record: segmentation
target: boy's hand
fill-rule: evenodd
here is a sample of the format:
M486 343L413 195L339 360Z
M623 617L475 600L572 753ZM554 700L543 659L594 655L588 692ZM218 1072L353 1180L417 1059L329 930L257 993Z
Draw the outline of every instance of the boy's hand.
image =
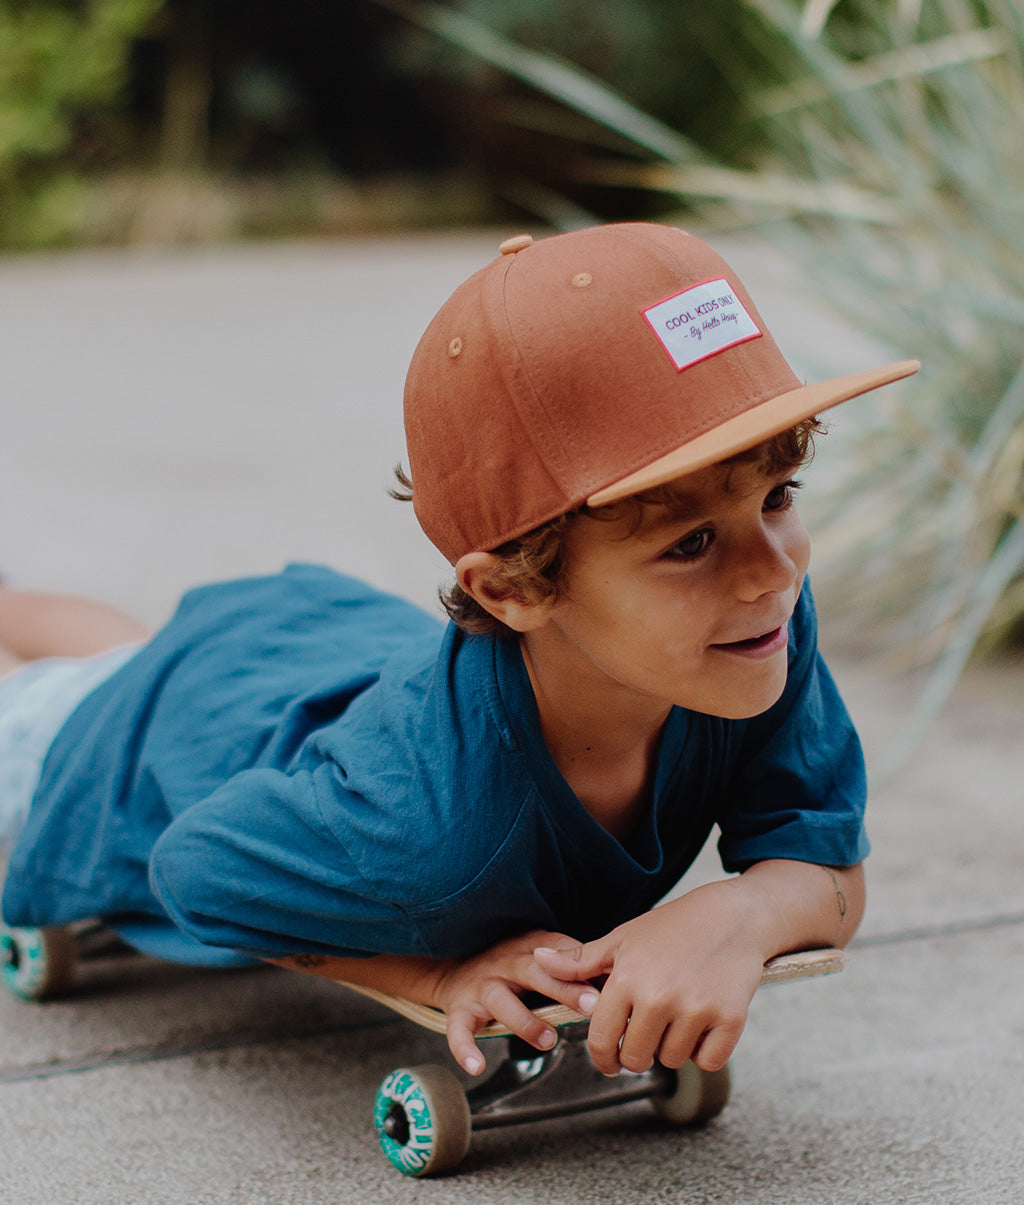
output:
M445 1012L448 1024L447 1037L452 1054L467 1072L476 1076L484 1070L484 1061L474 1039L478 1030L494 1020L540 1050L550 1049L558 1038L554 1028L536 1017L520 998L526 992L537 992L588 1016L598 1001L598 992L574 974L563 980L541 967L533 956L536 947L580 949L579 943L564 935L538 930L497 944L476 956L452 963L439 977L433 992L433 1003Z
M707 885L620 926L601 939L582 945L534 951L537 963L555 979L584 981L607 975L590 1022L589 1045L594 1065L606 1075L616 1075L622 1069L638 1072L649 1069L657 1057L663 1065L675 1069L690 1060L709 1072L725 1066L745 1026L749 1005L759 983L765 956L745 924L746 911L731 882Z

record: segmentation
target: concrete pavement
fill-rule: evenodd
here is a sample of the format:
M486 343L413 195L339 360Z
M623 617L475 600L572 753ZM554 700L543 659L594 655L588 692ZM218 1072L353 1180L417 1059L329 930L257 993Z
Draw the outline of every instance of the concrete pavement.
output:
M6 1205L325 1205L329 1202L740 1202L760 1205L1005 1204L1022 1200L1024 1170L1024 663L972 671L911 765L871 801L870 910L842 977L763 990L736 1058L733 1101L706 1132L666 1131L643 1106L479 1135L460 1174L434 1182L407 1182L382 1161L368 1127L376 1083L396 1063L444 1060L444 1044L341 989L278 971L199 972L137 959L93 964L71 1000L29 1007L0 994L0 1200ZM18 582L107 597L158 623L188 585L222 576L274 569L288 559L323 559L431 606L444 569L404 507L384 497L390 465L401 457L400 387L414 339L451 287L492 255L499 235L489 233L139 255L93 254L0 260L1 569ZM798 369L862 367L864 354L818 312L794 306L763 247L738 242L729 252ZM831 661L875 761L912 699L912 684L888 681L836 651ZM694 878L717 873L708 855Z

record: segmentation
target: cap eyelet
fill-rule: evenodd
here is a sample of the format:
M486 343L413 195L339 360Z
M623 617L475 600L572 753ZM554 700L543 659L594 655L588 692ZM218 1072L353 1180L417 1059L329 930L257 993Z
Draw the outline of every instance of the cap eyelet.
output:
M534 240L532 236L528 234L521 234L504 240L499 246L499 252L502 256L516 253L532 245Z

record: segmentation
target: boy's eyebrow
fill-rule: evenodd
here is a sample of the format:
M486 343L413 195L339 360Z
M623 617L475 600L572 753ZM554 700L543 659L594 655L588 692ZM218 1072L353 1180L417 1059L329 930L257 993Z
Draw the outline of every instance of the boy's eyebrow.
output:
M679 485L671 485L651 491L648 497L638 494L634 500L642 506L643 514L635 530L635 534L654 537L663 531L673 527L707 518L715 508L718 489L696 488L687 489ZM735 488L731 483L731 477L727 476L719 487L726 493L733 493ZM776 474L764 473L766 479L786 480L784 473ZM761 483L754 486L752 492L760 487Z
M654 536L664 530L705 516L709 509L706 496L699 492L673 491L671 501L647 504L645 512L636 532L645 536Z

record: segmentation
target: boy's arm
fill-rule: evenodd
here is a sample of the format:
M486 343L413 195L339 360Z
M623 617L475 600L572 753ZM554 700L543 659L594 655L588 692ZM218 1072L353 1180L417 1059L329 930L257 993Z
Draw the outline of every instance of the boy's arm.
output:
M620 926L600 940L566 949L535 951L536 960L553 978L585 980L607 976L591 1020L589 1042L594 1064L607 1075L648 1069L656 1057L668 1067L678 1067L690 1059L703 1069L716 1070L727 1062L742 1032L764 963L776 955L803 949L845 945L855 932L864 909L864 881L862 867L835 868L787 860L770 860L756 864L737 877L705 885Z
M266 960L280 966L360 986L441 1009L448 1019L447 1042L458 1062L472 1075L484 1070L484 1061L476 1046L473 1035L492 1020L498 1022L540 1050L549 1049L557 1039L553 1027L539 1019L519 998L525 992L536 992L586 1014L597 1002L597 994L586 982L557 980L538 965L533 952L538 946L579 948L579 943L558 933L538 930L500 942L477 955L463 959L434 959L426 957L385 955L359 959L310 953Z

